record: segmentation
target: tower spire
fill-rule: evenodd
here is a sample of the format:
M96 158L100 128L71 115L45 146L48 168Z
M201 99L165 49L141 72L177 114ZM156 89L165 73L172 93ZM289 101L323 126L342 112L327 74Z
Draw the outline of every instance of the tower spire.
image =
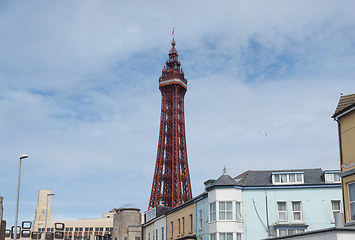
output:
M187 155L185 128L184 105L184 97L187 90L187 81L184 76L180 61L178 59L178 52L175 47L176 43L174 37L171 43L172 47L169 51L169 57L162 71L162 75L159 79L159 87L162 96L160 128L156 163L149 205L149 209L161 204L170 207L175 207L191 199L192 195L189 171Z

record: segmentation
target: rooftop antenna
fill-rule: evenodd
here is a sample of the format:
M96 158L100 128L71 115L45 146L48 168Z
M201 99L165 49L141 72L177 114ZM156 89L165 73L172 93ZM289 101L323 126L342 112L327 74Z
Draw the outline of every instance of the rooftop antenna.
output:
M172 31L173 41L174 39L174 26Z

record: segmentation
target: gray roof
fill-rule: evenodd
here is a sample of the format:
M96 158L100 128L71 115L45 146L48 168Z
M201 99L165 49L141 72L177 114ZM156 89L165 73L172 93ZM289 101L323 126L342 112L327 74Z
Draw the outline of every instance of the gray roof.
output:
M236 186L238 185L236 181L233 178L226 174L222 174L214 183L206 188L207 189L212 188L218 186Z
M323 178L323 171L320 167L315 169L304 169L282 170L276 170L256 171L250 170L243 173L234 178L236 181L238 186L276 186L272 184L272 173L297 172L304 172L304 185L324 185L325 183ZM301 184L296 184L299 185Z
M335 118L340 114L354 107L355 107L355 94L351 94L349 95L345 95L340 97L337 107L332 117Z

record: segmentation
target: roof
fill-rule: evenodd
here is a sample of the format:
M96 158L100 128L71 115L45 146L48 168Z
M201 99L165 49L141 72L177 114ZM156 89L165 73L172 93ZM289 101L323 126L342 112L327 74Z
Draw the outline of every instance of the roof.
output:
M222 174L214 183L206 188L207 189L219 186L236 186L238 185L236 181L233 178L226 174Z
M262 186L276 186L272 182L271 175L272 177L272 173L281 173L304 172L304 183L300 185L324 185L325 183L322 177L323 171L320 167L315 169L304 169L282 170L268 170L256 171L250 170L243 173L234 178L236 181L238 186L251 187L251 186L255 187ZM292 184L288 184L288 186ZM301 184L296 184L299 185Z
M340 97L337 107L332 117L335 118L339 115L352 108L355 107L355 94L352 94L348 95L344 95Z

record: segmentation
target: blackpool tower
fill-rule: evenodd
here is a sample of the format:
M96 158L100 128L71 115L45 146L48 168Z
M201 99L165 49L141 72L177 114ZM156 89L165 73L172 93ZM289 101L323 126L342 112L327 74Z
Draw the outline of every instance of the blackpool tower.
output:
M184 97L187 90L187 80L185 79L181 64L178 60L178 53L175 47L174 37L171 43L172 46L169 52L169 57L162 71L162 75L159 79L159 87L162 96L160 128L156 163L149 204L149 209L161 204L170 207L175 207L191 199L192 195L189 171L187 155L185 128L184 105Z

